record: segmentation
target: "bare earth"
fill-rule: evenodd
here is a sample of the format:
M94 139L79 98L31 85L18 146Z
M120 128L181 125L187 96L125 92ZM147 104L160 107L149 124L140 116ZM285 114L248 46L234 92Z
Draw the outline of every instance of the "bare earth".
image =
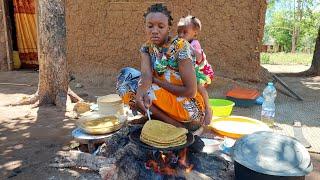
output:
M0 162L0 179L47 179L51 180L60 179L99 179L99 175L85 170L65 169L60 170L48 167L48 165L54 158L57 151L68 148L72 140L71 131L75 126L74 121L67 117L64 112L52 106L41 107L32 109L30 105L24 106L19 106L13 107L8 104L14 103L26 96L30 95L37 90L38 73L31 71L14 71L12 72L0 72ZM86 99L93 100L95 96L103 95L114 92L112 85L105 88L90 88L85 86L80 89L72 88ZM314 170L306 179L311 180L320 179L320 154L311 154ZM2 83L9 83L28 84L32 86L5 85L1 84ZM320 87L313 97L319 98ZM295 83L293 77L289 83ZM319 79L316 83L320 86Z

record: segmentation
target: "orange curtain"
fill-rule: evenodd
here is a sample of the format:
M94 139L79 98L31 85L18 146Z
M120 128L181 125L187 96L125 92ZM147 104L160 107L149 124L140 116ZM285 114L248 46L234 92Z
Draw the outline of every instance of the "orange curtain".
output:
M36 21L35 8L35 4L34 0L13 0L14 8L14 16L16 28L17 36L17 41L19 53L20 60L23 67L34 67L38 65L37 48L37 40Z

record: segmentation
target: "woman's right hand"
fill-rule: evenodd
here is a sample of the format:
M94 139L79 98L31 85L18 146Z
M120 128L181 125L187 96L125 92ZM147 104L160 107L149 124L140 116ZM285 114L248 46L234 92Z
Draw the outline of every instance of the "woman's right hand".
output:
M136 97L136 102L138 107L145 113L147 112L147 108L148 110L152 104L152 102L149 96L147 95L149 94L145 94L143 95L137 94Z
M143 100L144 104L144 107L145 105L146 109L149 109L151 107L152 103L152 101L149 95L147 94L146 94L143 99L144 101Z

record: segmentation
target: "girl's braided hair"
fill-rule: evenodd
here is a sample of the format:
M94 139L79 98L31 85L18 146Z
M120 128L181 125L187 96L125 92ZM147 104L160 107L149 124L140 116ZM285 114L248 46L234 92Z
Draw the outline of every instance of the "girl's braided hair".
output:
M148 11L144 13L144 18L146 18L146 16L150 13L156 13L158 12L163 14L168 17L168 25L171 26L172 24L173 19L171 15L171 11L168 10L167 7L162 4L158 3L160 4L156 3L158 4L154 4L150 6L147 10Z

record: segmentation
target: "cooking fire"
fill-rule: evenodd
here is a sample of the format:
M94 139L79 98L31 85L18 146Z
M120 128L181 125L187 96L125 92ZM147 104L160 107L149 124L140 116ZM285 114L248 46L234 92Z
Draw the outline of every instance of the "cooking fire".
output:
M187 173L191 172L193 167L193 164L189 164L187 154L188 154L188 150L189 149L185 148L179 151L166 151L168 152L159 151L155 150L148 153L148 159L146 163L145 164L146 169L151 170L155 173L162 175L176 176L178 173L178 169L184 170Z

